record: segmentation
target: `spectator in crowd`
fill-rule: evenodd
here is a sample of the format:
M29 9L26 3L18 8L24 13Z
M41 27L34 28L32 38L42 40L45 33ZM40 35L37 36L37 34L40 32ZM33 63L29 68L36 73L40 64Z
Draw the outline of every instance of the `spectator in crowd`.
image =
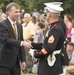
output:
M33 25L34 23L36 34L37 32L37 23L39 22L36 21L36 17L32 16L31 21L32 19Z
M74 20L72 20L72 24L73 26L71 32L71 42L73 42L74 44Z
M71 40L71 36L72 24L72 19L73 19L71 15L65 15L64 17L64 21L66 25L67 29L67 36L66 37L68 38L65 40L70 42Z
M33 37L35 37L34 41L37 43L43 43L44 41L44 37L43 30L45 27L43 23L39 22L37 25L37 34Z
M69 60L69 64L66 68L66 74L64 75L74 75L74 43L70 42L67 44L66 52L67 50L68 57L70 61Z
M24 23L22 24L23 30L23 38L24 40L28 40L33 41L33 38L36 32L35 30L35 26L31 19L31 15L29 13L25 13L24 16ZM32 61L32 57L29 53L29 50L26 50L26 65L27 63L26 72L29 73L33 71L31 71L32 69L33 64Z
M23 28L23 39L25 40L29 40L33 39L33 37L35 34L35 27L32 21L31 20L31 15L29 13L25 13L24 18L24 23L22 24Z

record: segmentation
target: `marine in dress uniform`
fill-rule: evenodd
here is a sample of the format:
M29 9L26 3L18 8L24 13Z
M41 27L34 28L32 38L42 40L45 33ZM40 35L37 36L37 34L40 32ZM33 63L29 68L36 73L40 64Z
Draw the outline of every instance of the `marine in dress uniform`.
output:
M58 75L62 73L63 72L62 68L61 55L61 49L63 45L65 38L66 31L63 30L66 29L64 25L63 27L61 23L59 20L59 15L62 10L63 12L63 9L60 5L51 3L45 3L46 7L45 6L45 11L47 11L46 15L46 19L48 20L50 27L46 34L46 38L44 40L44 44L39 43L35 44L36 43L31 43L33 47L33 48L40 49L38 51L34 53L34 56L37 58L39 58L38 74L39 75Z

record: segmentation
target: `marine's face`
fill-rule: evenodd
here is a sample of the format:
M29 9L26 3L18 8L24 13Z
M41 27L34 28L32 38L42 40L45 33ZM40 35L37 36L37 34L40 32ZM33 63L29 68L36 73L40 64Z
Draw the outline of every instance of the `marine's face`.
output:
M46 15L46 19L49 23L50 16L50 12L47 12Z
M8 17L13 21L19 20L18 19L20 15L20 9L18 8L17 10L17 8L13 6L11 9L11 10L8 11Z

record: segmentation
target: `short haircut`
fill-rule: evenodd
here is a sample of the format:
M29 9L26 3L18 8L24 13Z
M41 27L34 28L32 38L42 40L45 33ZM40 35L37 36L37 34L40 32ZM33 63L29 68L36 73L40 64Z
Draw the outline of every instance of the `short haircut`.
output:
M6 8L7 13L10 9L11 11L11 9L13 6L17 8L18 9L20 9L20 5L19 5L16 3L12 2L8 4Z
M32 16L28 13L26 13L25 12L24 17L30 17Z
M73 46L74 48L74 43L72 42L68 42L67 46L68 45Z

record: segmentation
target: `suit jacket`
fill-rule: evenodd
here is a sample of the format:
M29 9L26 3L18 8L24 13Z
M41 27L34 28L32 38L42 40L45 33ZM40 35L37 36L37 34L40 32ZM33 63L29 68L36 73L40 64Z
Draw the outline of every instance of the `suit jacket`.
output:
M9 67L13 67L15 64L18 58L18 62L16 63L20 63L21 60L21 62L25 61L25 51L23 47L21 46L20 45L22 39L23 41L23 37L22 34L23 34L22 30L22 26L18 23L16 23L17 25L18 39L17 41L15 38L15 37L13 29L11 24L9 20L7 19L1 22L0 23L0 43L2 46L1 50L0 48L1 53L0 66Z

